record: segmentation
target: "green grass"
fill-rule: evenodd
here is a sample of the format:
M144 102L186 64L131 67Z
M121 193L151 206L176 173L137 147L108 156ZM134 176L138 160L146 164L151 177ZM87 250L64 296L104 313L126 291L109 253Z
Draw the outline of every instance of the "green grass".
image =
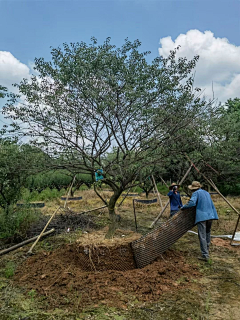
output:
M31 289L28 293L29 298L30 296L31 301L34 301L34 299L37 293L36 292L33 288L32 291Z
M4 274L6 278L10 278L14 276L15 272L15 267L16 269L15 263L13 261L9 261L6 265L4 272Z

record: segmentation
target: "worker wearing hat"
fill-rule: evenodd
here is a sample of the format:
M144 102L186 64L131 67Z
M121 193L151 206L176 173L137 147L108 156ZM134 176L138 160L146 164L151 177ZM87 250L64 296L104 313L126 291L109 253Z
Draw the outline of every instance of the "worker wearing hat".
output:
M171 217L176 213L180 210L178 209L183 206L182 203L181 199L180 194L178 191L178 189L179 185L173 182L169 188L170 191L169 192L167 195L169 196L170 202L170 217Z
M195 223L198 228L198 234L202 256L198 258L201 260L208 261L209 259L209 247L211 240L211 230L212 220L218 220L218 216L212 200L210 194L206 191L201 188L201 184L197 181L193 181L191 185L188 186L189 189L193 191L192 196L188 203L181 208L182 209L191 207L196 206L196 214Z

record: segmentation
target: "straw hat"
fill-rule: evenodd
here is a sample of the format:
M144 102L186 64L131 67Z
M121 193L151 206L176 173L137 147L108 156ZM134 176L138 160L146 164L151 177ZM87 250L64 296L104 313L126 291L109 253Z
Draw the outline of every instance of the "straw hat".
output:
M200 182L197 181L193 181L191 185L190 185L187 187L191 190L196 190L200 188L201 188L201 186Z
M175 183L172 183L170 187L169 185L169 190L173 190L171 189L175 186L178 186L179 188L179 184Z

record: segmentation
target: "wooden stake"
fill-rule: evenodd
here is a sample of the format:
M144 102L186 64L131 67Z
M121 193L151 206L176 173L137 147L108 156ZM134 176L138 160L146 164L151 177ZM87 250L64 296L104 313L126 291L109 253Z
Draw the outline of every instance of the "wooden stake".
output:
M70 187L68 191L68 192L64 205L64 209L65 209L69 196L72 189L73 185L75 181L76 175L75 175L72 182Z
M157 187L155 180L153 175L152 174L152 178L156 192L158 197L161 208L162 211L163 209L163 207L160 195L158 190Z
M76 213L79 214L83 214L94 211L100 209L105 208L108 206L107 205L100 207L96 208L86 211L80 212L82 213Z
M49 220L40 234L37 238L33 245L31 247L28 252L28 254L32 254L32 251L33 249L36 245L42 236L48 226L54 217L58 210L59 210L60 206L54 211L54 212Z
M203 177L213 188L224 200L238 215L240 215L239 211L224 197L212 181L209 180L204 174L199 171L199 170L193 163L187 155L186 156L187 158L198 173L203 176Z
M233 245L233 243L236 232L239 222L240 219L240 215L239 214L237 221L234 232L233 233L233 234L230 244Z
M170 202L169 199L168 201L165 205L163 209L160 213L152 223L150 227L150 228L154 228L153 227L160 218L167 208Z
M169 187L162 177L160 176L161 181L164 183L167 188L169 188Z
M25 245L31 242L32 242L38 238L38 236L35 236L35 237L28 239L9 248L5 249L1 251L0 250L0 255L3 255ZM42 237L46 236L54 232L55 230L56 229L52 229L42 234Z
M134 212L135 224L136 232L137 230L137 221L136 216L135 203L135 199L133 199L133 206Z

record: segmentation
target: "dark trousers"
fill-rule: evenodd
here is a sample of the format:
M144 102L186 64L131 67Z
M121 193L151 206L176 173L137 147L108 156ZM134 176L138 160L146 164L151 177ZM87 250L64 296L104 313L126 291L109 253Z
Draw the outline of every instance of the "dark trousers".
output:
M209 258L209 247L211 240L211 230L212 220L208 220L206 221L199 222L197 223L198 231L198 235L200 243L201 252L203 257Z

